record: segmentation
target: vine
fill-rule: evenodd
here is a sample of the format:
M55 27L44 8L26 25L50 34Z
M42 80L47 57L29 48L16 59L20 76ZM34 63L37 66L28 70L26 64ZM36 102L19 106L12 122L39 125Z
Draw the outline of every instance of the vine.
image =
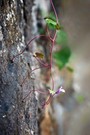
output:
M40 66L41 67L36 68L32 70L31 70L30 74L35 71L41 68L46 68L50 69L50 74L52 82L52 85L51 90L50 88L47 92L43 92L41 89L37 90L31 90L23 99L23 101L27 99L27 97L31 95L31 93L36 91L42 94L46 94L47 95L48 93L48 99L42 104L42 108L43 108L50 103L50 102L54 96L60 94L60 92L65 92L65 91L62 87L62 86L56 91L54 91L54 81L52 73L52 69L53 57L53 49L55 45L57 33L57 31L60 31L61 29L61 25L60 27L58 16L57 14L52 0L50 0L51 5L56 19L55 20L49 16L44 17L45 22L47 27L47 35L41 34L42 35L38 35L33 38L29 41L24 49L18 54L11 59L11 63L12 61L13 63L16 58L17 57L24 53L27 49L28 51L28 47L30 47L32 42L42 37L48 39L51 43L51 45L49 45L50 49L50 63L46 62L43 60L44 56L44 54L40 52L35 52L33 55L34 58L39 62ZM54 31L54 33L53 38L50 33L50 32L50 28L51 26ZM26 75L26 77L23 81L21 85L21 87L24 83L27 77Z

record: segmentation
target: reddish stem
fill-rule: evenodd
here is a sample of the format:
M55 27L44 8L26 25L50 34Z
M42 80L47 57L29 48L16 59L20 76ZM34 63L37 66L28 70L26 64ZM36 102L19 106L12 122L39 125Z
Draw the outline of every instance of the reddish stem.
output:
M58 23L58 16L56 10L52 1L53 0L50 0L50 2L52 6L54 13L55 14L57 23Z
M50 40L52 41L52 39L45 35L39 35L37 36L36 36L27 43L27 46L29 46L33 40L34 40L41 37L46 37ZM14 61L14 59L23 53L26 49L25 47L23 50L24 51L22 51L18 54L12 58L12 61Z
M49 68L50 65L44 65L44 67L39 67L32 70L31 70L30 74L34 71L38 69L45 68ZM21 84L21 86L24 84L26 79L27 79L28 75L27 75Z
M30 72L30 74L34 71L38 69L44 68L48 67L47 68L51 65L47 65L43 67L39 67L34 69Z
M47 93L40 90L31 90L23 99L22 101L24 101L31 93L36 91L40 93L45 95L50 94L49 91Z
M50 95L47 101L43 104L42 103L42 108L46 108L44 107L49 104L53 97L51 94Z
M36 57L35 57L38 62L42 65L46 67L47 65L48 67L48 64L41 61L41 60Z
M53 94L50 93L50 95L46 102L42 105L42 108L46 108L44 107L49 104L53 98L54 96L55 94L56 96L56 92Z
M51 72L52 84L52 86L53 84L52 89L54 89L54 81L52 75L52 53L55 42L56 36L56 30L53 38L52 45L52 46L50 50L50 68Z

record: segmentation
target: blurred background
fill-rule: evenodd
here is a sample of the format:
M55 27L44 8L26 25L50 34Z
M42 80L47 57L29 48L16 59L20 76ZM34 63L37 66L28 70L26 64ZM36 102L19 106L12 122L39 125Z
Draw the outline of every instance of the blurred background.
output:
M55 16L53 12L52 4L50 2L51 0L0 0L0 53L0 123L0 135L38 135L38 128L39 130L39 135L90 135L90 0L52 0L59 18L60 27L61 29L57 31L57 36L53 50L52 73L50 68L41 68L43 67L40 63L46 64L45 67L50 63L50 52L51 42L45 36L47 33L47 25L45 17L51 17L51 22L54 18L54 29L50 29L50 33L53 37L56 27ZM48 96L46 93L42 94L39 90L43 90L43 92L47 92L51 88L54 82L54 90L56 91L62 86L66 93L61 93L53 98L50 102L48 102L44 109L42 109L43 103ZM44 38L42 36L36 40L38 34L44 34ZM35 56L36 52L42 52L41 56ZM32 46L30 44L33 36L35 40L33 41ZM21 57L17 57L19 52ZM34 70L38 68L40 70ZM25 50L25 52L20 50ZM14 63L14 58L16 58ZM29 41L27 45L27 41Z
M47 107L46 112L46 116L45 120L41 122L41 134L44 135L73 135L90 135L90 0L54 0L54 4L59 18L61 23L64 28L65 33L67 34L68 44L69 47L72 53L72 55L70 55L69 64L72 68L72 70L71 71L67 70L68 69L64 67L62 70L58 69L58 64L57 66L55 65L53 69L53 74L55 83L55 87L56 89L61 85L63 86L67 93L59 95L58 97L54 98L51 105ZM66 39L65 35L63 37L66 43Z

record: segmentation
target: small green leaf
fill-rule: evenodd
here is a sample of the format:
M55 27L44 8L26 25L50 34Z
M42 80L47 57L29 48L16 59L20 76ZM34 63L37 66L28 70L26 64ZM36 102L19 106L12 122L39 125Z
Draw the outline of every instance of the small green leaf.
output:
M56 22L57 21L49 17L45 17L44 20L45 18L47 25L48 23L49 28L54 28L52 29L60 30L60 25Z
M49 89L50 93L50 94L54 94L56 92L53 90Z
M54 20L56 20L56 18L53 12L50 12L48 16Z
M60 30L61 28L59 24L57 22L56 26L56 30Z
M67 71L73 72L74 70L72 67L68 66L65 67L69 70Z
M59 69L61 69L65 67L65 66L68 62L71 55L71 51L69 47L67 46L65 46L61 48L61 50L55 53L53 54L55 55L53 55L56 61L57 66L58 64Z
M61 30L59 31L58 31L56 39L56 43L60 45L67 44L68 41L67 34L65 31Z
M35 57L43 59L44 56L43 53L37 52L36 51L33 55L33 57Z
M57 22L56 24L56 21L49 17L45 17L44 19L45 19L47 24L51 24L55 26L56 26Z

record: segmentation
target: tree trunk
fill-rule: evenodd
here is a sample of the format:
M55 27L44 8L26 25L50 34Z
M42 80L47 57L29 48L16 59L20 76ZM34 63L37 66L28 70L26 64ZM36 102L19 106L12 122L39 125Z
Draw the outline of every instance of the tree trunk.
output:
M33 0L0 0L0 135L38 135L38 128L37 109L38 111L37 102L34 92L32 92L32 96L27 100L23 101L23 99L28 93L29 91L34 89L34 81L33 76L32 78L30 74L31 68L34 65L32 60L30 51L26 50L22 55L20 55L14 59L14 62L11 61L12 58L18 54L22 50L26 47L26 43L25 42L30 39L31 39L32 35L31 33L32 23L31 10L33 6Z

